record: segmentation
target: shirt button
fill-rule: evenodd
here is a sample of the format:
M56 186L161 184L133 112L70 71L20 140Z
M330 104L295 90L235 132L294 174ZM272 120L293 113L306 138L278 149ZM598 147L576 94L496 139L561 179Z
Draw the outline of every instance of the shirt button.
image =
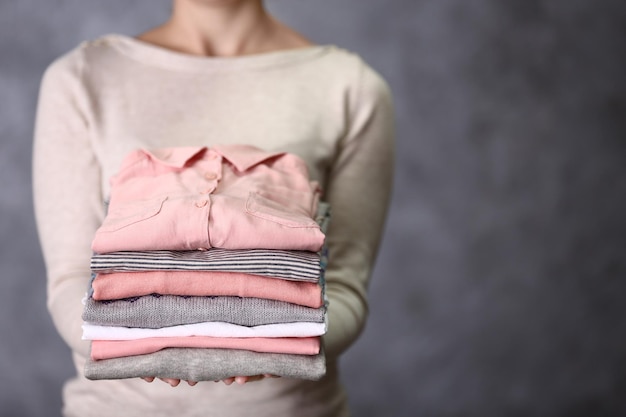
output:
M205 173L205 178L208 180L213 180L217 178L217 174L213 172L209 172Z
M201 201L196 201L195 205L199 208L205 207L208 203L208 201L206 200L199 200Z
M201 194L207 194L211 193L212 189L210 188L205 188L207 189L203 189L198 192Z

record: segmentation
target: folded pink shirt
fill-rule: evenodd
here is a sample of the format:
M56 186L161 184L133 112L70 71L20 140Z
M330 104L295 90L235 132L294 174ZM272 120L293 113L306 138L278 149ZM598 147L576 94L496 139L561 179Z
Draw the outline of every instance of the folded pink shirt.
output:
M123 272L104 274L97 274L92 283L93 292L92 297L96 300L111 300L146 295L154 293L161 294L199 296L228 296L251 297L270 299L287 302L314 308L323 306L322 287L316 283L292 281L234 272L204 271L146 271L144 272Z
M267 152L249 145L219 145L211 147L181 147L134 151L126 156L119 171L110 181L111 188L108 212L92 243L92 249L98 253L128 250L185 250L206 249L214 247L229 249L288 249L318 251L322 246L325 236L314 219L320 194L318 183L310 180L306 163L298 156L288 153Z
M161 337L132 340L113 341L107 340L93 340L91 344L91 360L98 360L153 353L166 348L178 347L197 348L218 348L247 350L257 352L314 355L320 353L320 337L286 338L228 338L197 336L191 337Z

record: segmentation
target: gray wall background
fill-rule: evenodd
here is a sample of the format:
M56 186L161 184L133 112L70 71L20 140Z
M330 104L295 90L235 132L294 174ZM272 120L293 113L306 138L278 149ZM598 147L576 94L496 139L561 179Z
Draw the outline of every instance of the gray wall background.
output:
M371 316L366 332L343 360L343 375L356 416L626 416L626 305L624 301L626 262L626 56L626 3L620 0L273 0L268 4L275 14L320 43L334 43L359 53L387 78L394 92L397 110L398 150L395 193L384 244L371 288ZM32 125L40 76L48 62L83 40L111 32L135 34L161 22L168 13L167 1L3 0L0 4L0 328L0 416L59 416L61 383L73 373L68 351L55 332L45 309L45 278L31 209L30 168Z

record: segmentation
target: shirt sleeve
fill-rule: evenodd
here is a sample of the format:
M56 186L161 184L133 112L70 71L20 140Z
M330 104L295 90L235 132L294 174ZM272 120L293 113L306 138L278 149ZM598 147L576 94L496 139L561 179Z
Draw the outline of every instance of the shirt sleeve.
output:
M368 311L367 292L368 284L382 236L391 195L394 164L394 120L391 93L384 80L365 64L361 62L358 86L351 94L349 100L349 124L347 132L341 142L325 187L325 198L331 205L331 219L327 236L329 251L329 262L326 274L329 329L324 339L327 356L336 357L355 341L363 329Z
M88 357L89 343L81 340L82 300L87 291L90 277L91 240L104 215L104 209L101 195L100 168L92 147L88 107L89 100L83 80L84 62L82 49L78 48L50 64L41 81L35 128L33 154L33 187L36 221L47 274L47 306L57 330L72 350L82 356Z

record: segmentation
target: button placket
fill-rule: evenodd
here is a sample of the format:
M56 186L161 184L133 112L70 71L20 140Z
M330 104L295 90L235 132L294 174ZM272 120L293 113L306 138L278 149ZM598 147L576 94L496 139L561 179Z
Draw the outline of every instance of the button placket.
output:
M218 184L222 177L222 159L221 155L211 149L209 149L200 162L198 169L198 190L199 198L194 205L200 209L205 210L206 220L207 244L206 248L199 247L198 250L204 250L211 247L211 232L209 228L208 220L211 208L211 199L210 195L214 192Z
M207 154L202 167L203 171L202 175L205 181L204 185L198 189L199 194L207 195L212 193L217 187L217 185L221 177L221 159L217 153L211 150Z

